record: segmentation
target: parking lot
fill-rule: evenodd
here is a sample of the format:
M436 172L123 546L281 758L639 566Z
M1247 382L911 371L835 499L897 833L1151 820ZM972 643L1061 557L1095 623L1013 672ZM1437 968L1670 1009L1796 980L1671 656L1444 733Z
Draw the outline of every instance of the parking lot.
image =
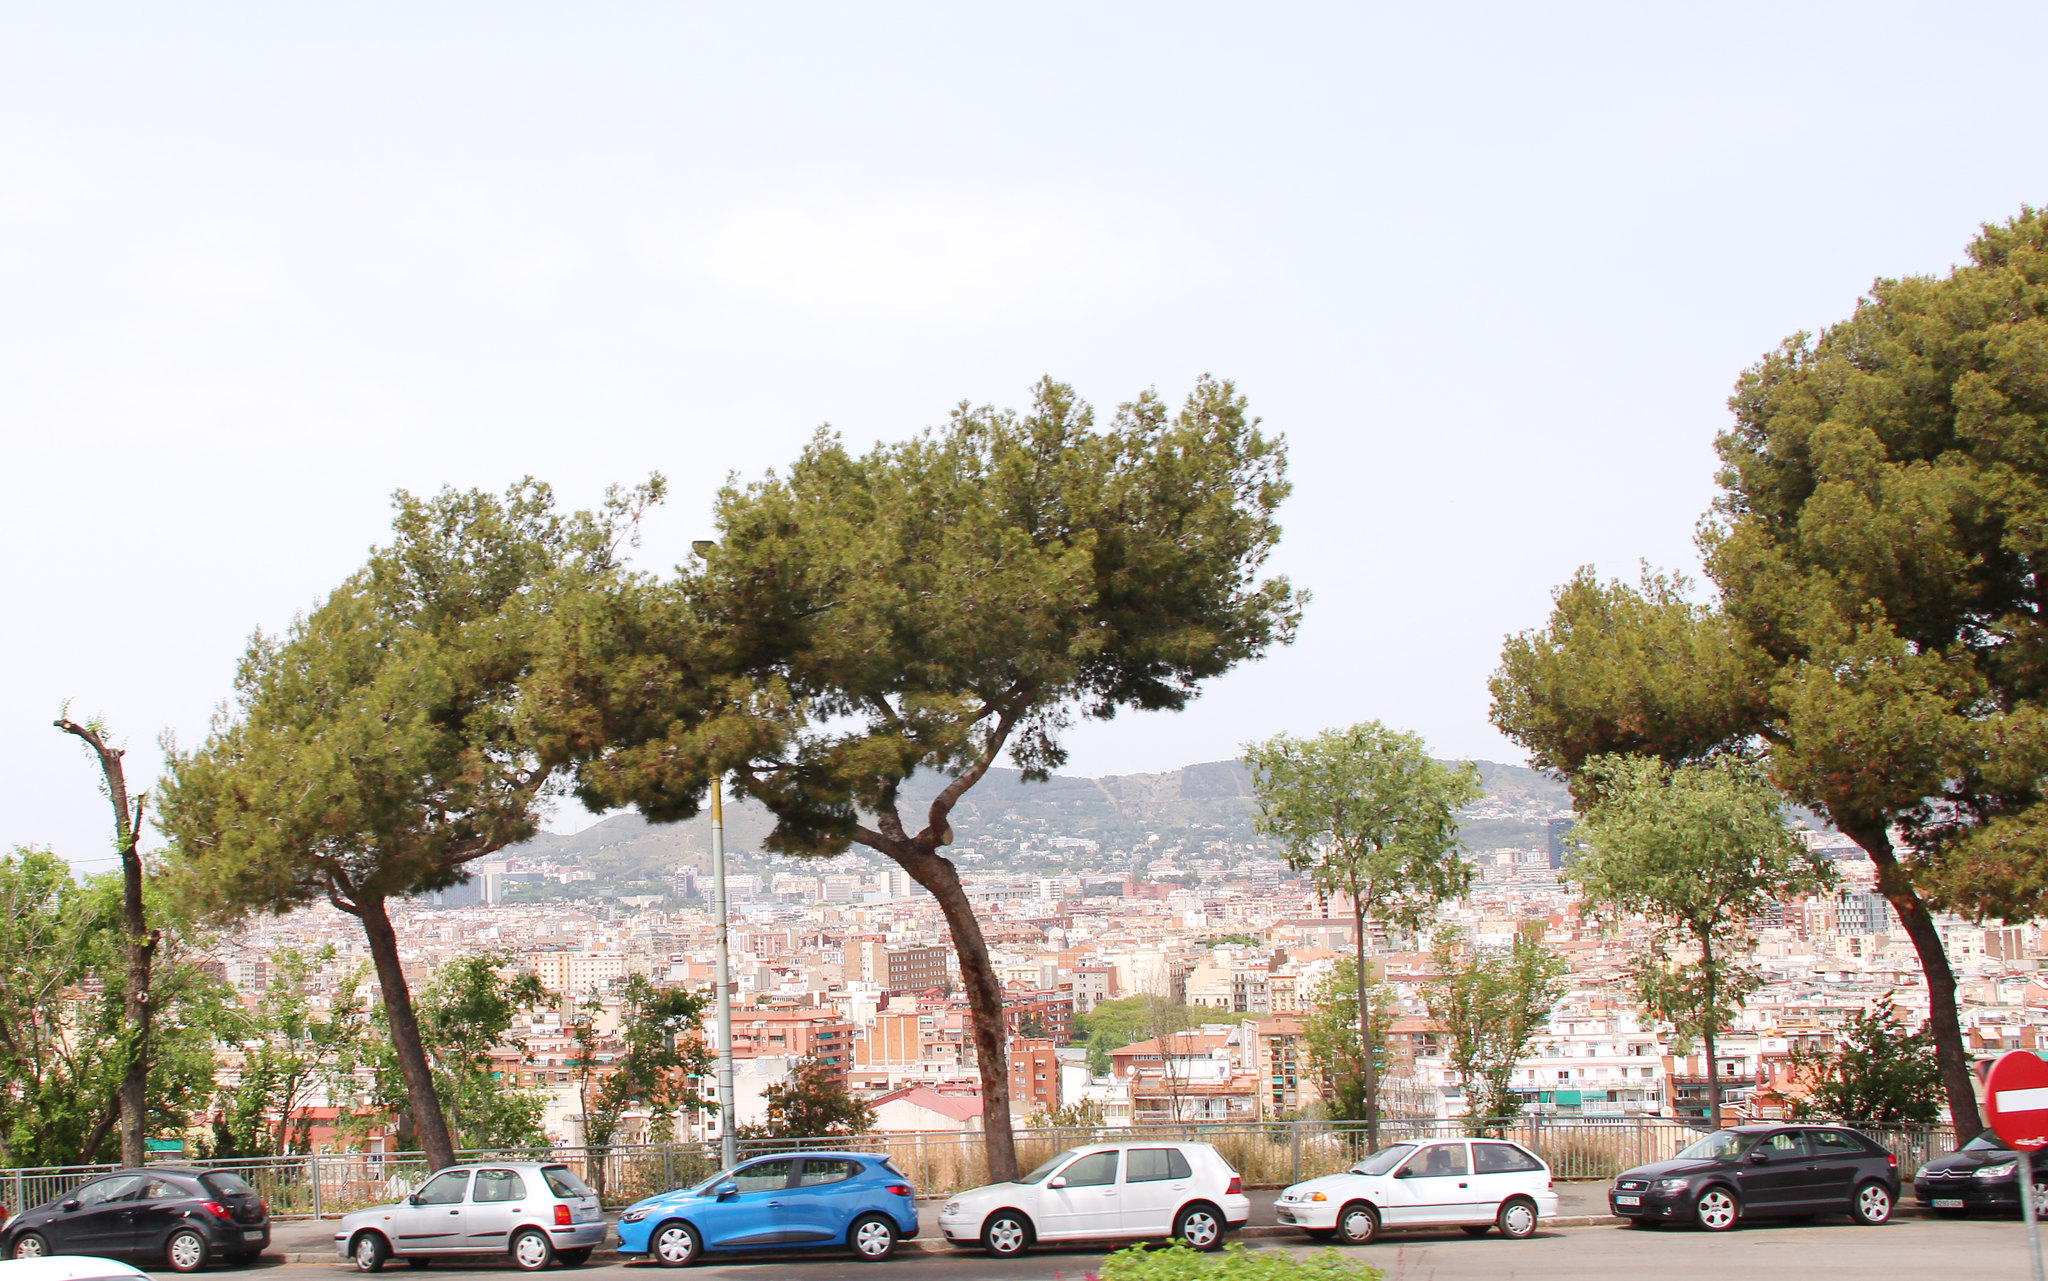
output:
M1963 1272L1972 1277L2025 1277L2027 1265L2023 1226L2010 1221L1902 1219L1884 1226L1767 1224L1722 1234L1674 1229L1652 1232L1608 1226L1546 1229L1530 1240L1469 1239L1459 1232L1390 1234L1381 1244L1342 1252L1382 1268L1393 1281L1540 1281L1548 1279L1695 1281L1781 1277L1794 1281L1944 1276ZM1100 1249L1047 1249L1002 1262L974 1252L904 1250L880 1268L842 1255L778 1256L707 1263L688 1270L687 1276L754 1281L773 1275L796 1281L894 1281L899 1280L1079 1281L1101 1265ZM648 1280L658 1267L601 1258L584 1268L550 1274L599 1281ZM339 1259L331 1263L266 1263L243 1274L271 1281L341 1275L351 1270ZM457 1278L518 1276L509 1266L482 1267L450 1262L433 1266L431 1272ZM1248 1249L1305 1252L1319 1247L1287 1238L1263 1237L1246 1243Z

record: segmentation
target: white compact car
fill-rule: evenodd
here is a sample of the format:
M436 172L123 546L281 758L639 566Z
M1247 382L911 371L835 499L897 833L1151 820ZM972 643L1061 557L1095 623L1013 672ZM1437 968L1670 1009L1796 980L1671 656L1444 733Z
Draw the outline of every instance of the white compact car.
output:
M1485 1139L1443 1139L1396 1143L1371 1155L1348 1172L1304 1181L1284 1189L1274 1205L1279 1223L1298 1227L1319 1240L1336 1236L1349 1244L1366 1244L1378 1237L1383 1228L1458 1226L1475 1237L1497 1227L1503 1235L1517 1240L1533 1235L1542 1217L1554 1216L1559 1205L1548 1166L1517 1143Z
M977 1244L1000 1258L1020 1255L1036 1242L1113 1238L1179 1238L1201 1251L1219 1248L1225 1232L1244 1226L1251 1212L1239 1174L1207 1143L1094 1144L1064 1151L1017 1181L972 1189L947 1200L938 1217L943 1235L956 1246Z
M578 1266L606 1241L609 1231L595 1192L564 1164L505 1162L444 1168L402 1202L374 1207L345 1215L333 1237L337 1253L362 1271L375 1272L394 1256L420 1267L433 1257L503 1254L520 1270L540 1271L558 1262Z

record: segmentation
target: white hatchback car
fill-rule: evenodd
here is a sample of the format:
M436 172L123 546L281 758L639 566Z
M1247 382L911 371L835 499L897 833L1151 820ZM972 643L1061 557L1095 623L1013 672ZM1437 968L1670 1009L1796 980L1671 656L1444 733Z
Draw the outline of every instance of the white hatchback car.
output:
M1274 1205L1279 1223L1299 1227L1317 1239L1336 1237L1350 1244L1369 1244L1386 1228L1458 1226L1475 1237L1497 1227L1504 1236L1519 1240L1533 1234L1542 1218L1556 1215L1558 1200L1547 1164L1519 1144L1489 1139L1442 1139L1394 1143L1353 1166L1349 1172L1307 1180L1284 1189Z
M1219 1248L1225 1232L1244 1226L1251 1212L1239 1175L1209 1143L1092 1144L1063 1152L1015 1182L984 1186L958 1194L946 1202L938 1216L942 1233L954 1245L979 1244L993 1256L1017 1256L1037 1242L1111 1238L1178 1238L1203 1251Z

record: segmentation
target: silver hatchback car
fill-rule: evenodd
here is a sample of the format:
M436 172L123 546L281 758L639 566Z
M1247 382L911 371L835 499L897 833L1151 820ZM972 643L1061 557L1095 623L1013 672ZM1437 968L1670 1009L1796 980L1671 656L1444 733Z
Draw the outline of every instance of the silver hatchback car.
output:
M605 1243L609 1232L596 1193L565 1165L553 1163L495 1162L444 1168L404 1201L357 1211L344 1217L334 1238L338 1255L353 1260L358 1271L375 1272L393 1257L420 1261L447 1256L505 1255L521 1271L541 1271L557 1263L578 1267Z

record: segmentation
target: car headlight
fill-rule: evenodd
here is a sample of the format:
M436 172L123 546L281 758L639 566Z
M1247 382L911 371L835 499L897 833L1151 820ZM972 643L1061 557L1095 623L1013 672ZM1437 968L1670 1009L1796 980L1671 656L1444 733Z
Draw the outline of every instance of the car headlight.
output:
M1658 1181L1656 1185L1660 1190L1671 1191L1682 1191L1688 1186L1688 1180L1684 1178L1666 1178Z
M2017 1166L2017 1160L2013 1159L1982 1167L1975 1171L1974 1177L1981 1179L1993 1179L2011 1176L2015 1173Z
M633 1208L622 1214L620 1221L624 1223L631 1223L643 1220L651 1211L647 1208Z
M957 1200L947 1202L942 1208L941 1215L950 1215L957 1214L961 1207L961 1203Z

